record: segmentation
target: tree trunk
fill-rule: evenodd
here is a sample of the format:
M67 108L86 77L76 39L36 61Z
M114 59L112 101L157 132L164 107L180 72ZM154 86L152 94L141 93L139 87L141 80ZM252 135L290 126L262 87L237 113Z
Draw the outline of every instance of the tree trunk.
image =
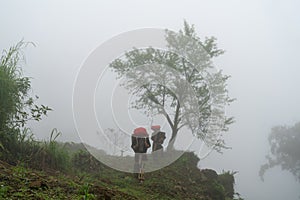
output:
M177 128L173 128L172 133L172 135L170 139L167 147L167 151L171 151L175 149L174 147L174 143L175 143L178 131Z
M173 123L170 124L170 125L172 129L172 135L169 141L167 148L167 150L175 150L174 145L177 135L179 129L178 129L180 121L179 117L180 115L180 103L181 102L177 101L177 104L174 118Z

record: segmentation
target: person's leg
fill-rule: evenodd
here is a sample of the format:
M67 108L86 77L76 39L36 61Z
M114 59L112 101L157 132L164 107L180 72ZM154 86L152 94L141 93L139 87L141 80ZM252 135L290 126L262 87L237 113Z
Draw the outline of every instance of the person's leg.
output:
M139 165L140 169L139 173L139 177L138 177L141 183L143 182L145 178L144 177L144 161L147 159L146 154L140 154L139 162L140 160Z
M157 151L156 153L157 147L157 143L155 142L153 142L152 155L154 161L158 160L157 159Z
M139 164L139 154L136 153L135 155L134 162L135 160L134 165L134 169L133 170L135 171L133 171L135 174L139 172L139 167L140 169Z

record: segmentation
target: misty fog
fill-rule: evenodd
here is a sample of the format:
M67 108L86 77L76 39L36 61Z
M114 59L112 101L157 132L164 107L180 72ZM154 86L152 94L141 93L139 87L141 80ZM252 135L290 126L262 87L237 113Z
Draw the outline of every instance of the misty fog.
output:
M300 121L300 98L299 89L300 59L299 52L300 36L299 15L300 2L295 0L279 1L264 0L244 1L231 0L227 1L160 1L156 0L148 1L129 0L125 2L117 1L48 1L0 1L0 43L1 51L22 40L34 42L36 47L29 46L24 51L26 58L23 69L26 76L32 77L32 83L33 93L38 95L41 102L55 110L39 123L33 122L30 125L37 138L42 139L48 138L52 129L56 128L63 133L59 140L81 142L74 124L72 109L72 99L73 87L80 68L91 52L101 44L114 36L124 32L142 28L165 28L176 31L181 28L184 19L195 25L196 31L200 37L215 36L220 48L226 50L225 54L214 60L214 65L230 76L228 88L230 96L237 99L226 111L229 116L234 116L236 122L230 126L230 130L225 135L226 145L232 149L224 150L223 154L213 153L198 164L202 168L211 168L219 172L223 170L238 171L236 178L236 190L246 199L270 199L274 200L291 199L297 199L300 195L299 184L292 175L285 171L281 171L279 167L266 171L264 183L260 179L258 175L260 166L265 163L265 156L269 150L267 139L272 127L278 125L292 125ZM97 109L97 116L103 116L108 111Z

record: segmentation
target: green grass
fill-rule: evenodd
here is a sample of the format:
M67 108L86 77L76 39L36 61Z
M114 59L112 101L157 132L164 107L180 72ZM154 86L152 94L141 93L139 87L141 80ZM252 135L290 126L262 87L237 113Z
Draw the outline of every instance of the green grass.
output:
M234 173L226 172L218 176L213 170L201 171L197 168L198 158L191 152L184 153L181 157L172 164L160 170L145 174L146 180L142 185L133 174L117 171L108 167L97 160L86 151L83 146L79 144L69 143L65 144L56 142L59 132L53 130L49 141L41 142L27 143L32 146L38 145L38 151L32 154L37 164L31 164L28 160L24 160L16 165L10 165L4 162L0 162L0 178L1 182L0 195L1 198L12 199L82 199L88 200L95 199L186 199L225 200L233 199ZM27 148L25 143L22 148Z

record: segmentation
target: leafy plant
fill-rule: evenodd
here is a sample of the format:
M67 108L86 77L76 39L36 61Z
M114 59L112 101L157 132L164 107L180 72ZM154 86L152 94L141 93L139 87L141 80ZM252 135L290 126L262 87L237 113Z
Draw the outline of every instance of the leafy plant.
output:
M3 151L1 156L9 160L13 160L16 153L15 149L17 144L25 140L26 134L23 133L27 131L25 126L27 122L31 120L40 121L44 115L46 115L52 109L44 105L39 105L35 103L39 96L32 97L30 94L31 84L29 77L24 77L22 73L21 65L24 58L22 50L28 45L34 43L28 43L21 41L7 50L3 50L0 60L0 134L1 148Z
M10 187L8 186L6 186L2 184L0 186L0 197L5 198L6 197Z
M13 175L21 178L25 178L26 176L27 171L25 167L21 164L18 165L13 168Z
M42 168L49 168L63 170L67 170L69 166L70 162L70 158L68 152L63 148L65 147L61 145L55 140L62 134L55 127L51 132L50 136L49 141L45 141L42 145L42 149L39 155L42 162Z
M224 172L218 176L218 179L221 184L222 184L225 189L226 193L225 192L225 196L232 199L234 196L234 182L235 184L234 175L238 172L232 172L228 171L226 172L222 171Z
M103 164L94 157L88 152L86 151L80 150L74 154L72 158L72 164L74 168L80 172L100 172L101 169L103 169Z
M85 183L80 190L80 194L82 194L82 199L85 200L91 200L95 199L95 195L90 193L89 194L90 185L87 183Z

